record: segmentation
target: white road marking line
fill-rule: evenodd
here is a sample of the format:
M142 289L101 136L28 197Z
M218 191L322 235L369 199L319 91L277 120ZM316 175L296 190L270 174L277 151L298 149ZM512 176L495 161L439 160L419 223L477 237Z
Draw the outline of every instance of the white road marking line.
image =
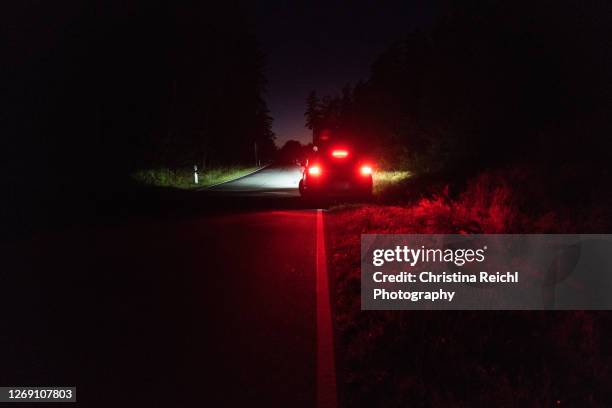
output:
M267 165L261 166L255 170L252 171L248 173L235 178L217 183L203 187L196 190L198 191L212 190L215 187L237 181L252 175L261 171L270 166L268 163Z
M324 230L323 213L321 209L318 209L316 219L316 308L317 330L317 408L337 408L336 379L334 345L330 301L330 294L328 280Z

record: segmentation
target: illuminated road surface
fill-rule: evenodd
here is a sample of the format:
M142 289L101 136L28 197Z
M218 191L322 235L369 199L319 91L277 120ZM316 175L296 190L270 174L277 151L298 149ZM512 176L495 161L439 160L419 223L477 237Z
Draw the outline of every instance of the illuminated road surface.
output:
M165 406L249 406L316 407L317 316L315 286L317 212L309 209L281 210L285 203L294 202L299 168L271 167L240 180L213 188L215 195L229 195L237 212L217 208L209 214L206 208L197 215L154 220L142 219L104 227L86 227L41 235L21 243L2 247L3 265L0 302L3 312L3 345L0 349L0 383L18 385L75 385L80 406L108 407ZM260 204L250 211L249 195L271 195L276 201L267 209Z
M301 168L297 166L271 166L263 169L243 178L215 186L209 189L209 191L219 193L230 193L285 196L299 196L298 185L301 175Z

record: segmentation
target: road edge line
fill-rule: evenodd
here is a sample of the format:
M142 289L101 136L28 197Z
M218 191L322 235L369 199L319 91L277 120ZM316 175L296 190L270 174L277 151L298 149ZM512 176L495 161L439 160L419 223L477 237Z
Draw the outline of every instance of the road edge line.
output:
M316 315L317 337L317 368L316 393L317 407L322 408L335 408L338 406L337 397L334 340L331 313L329 284L328 277L324 230L323 213L323 209L318 209L316 217Z
M262 166L248 173L232 179L223 181L218 183L207 186L197 189L195 190L198 191L205 191L220 185L236 181L249 176L262 170L270 166L270 164L269 164Z

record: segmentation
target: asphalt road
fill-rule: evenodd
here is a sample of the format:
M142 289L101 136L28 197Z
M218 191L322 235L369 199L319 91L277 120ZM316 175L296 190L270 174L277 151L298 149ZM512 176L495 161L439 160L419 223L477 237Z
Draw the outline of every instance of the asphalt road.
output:
M317 310L316 305L316 210L301 207L296 191L298 167L271 167L239 180L202 192L203 200L215 209L172 219L139 219L108 226L80 227L40 234L28 239L1 245L2 267L0 274L0 304L3 315L0 354L0 385L76 385L78 406L106 407L249 406L316 407Z
M219 184L208 189L208 192L223 193L228 193L255 196L299 197L299 193L297 189L301 174L301 168L297 166L268 166L247 176L231 182Z

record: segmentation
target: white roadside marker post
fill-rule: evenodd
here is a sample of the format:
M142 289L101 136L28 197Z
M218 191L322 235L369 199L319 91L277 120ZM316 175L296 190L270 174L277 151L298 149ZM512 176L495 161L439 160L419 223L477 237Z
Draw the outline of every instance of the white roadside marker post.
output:
M198 171L197 165L194 165L194 182L195 184L199 184Z

